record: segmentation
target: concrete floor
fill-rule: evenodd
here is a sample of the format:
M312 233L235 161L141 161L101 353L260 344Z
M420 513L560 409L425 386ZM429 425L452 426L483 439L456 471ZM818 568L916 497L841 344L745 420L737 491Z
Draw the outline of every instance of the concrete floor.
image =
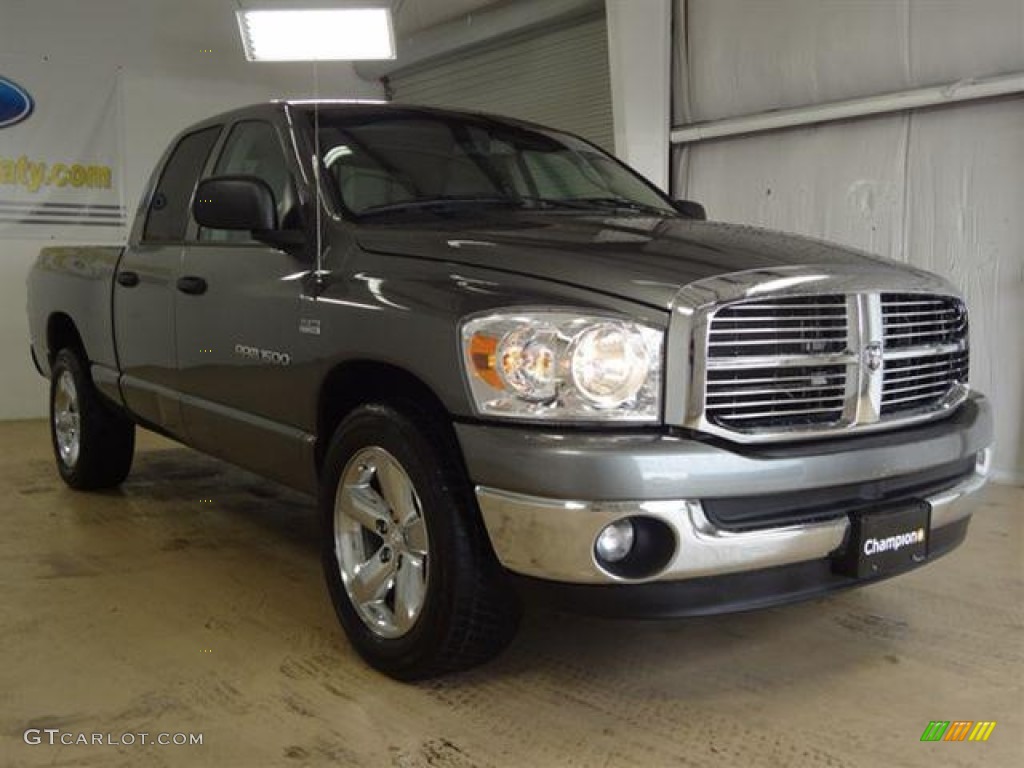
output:
M378 766L456 768L475 766L847 766L1024 766L1024 693L1022 687L1024 567L1024 489L991 488L963 547L937 564L887 583L821 601L750 614L668 623L609 622L531 611L514 646L495 663L467 674L408 687L373 673L354 656L335 622L320 575L314 510L308 501L231 467L144 434L133 474L120 492L88 496L65 489L52 466L44 423L26 422L0 425L0 749L2 766ZM59 728L62 733L203 733L202 746L26 745L22 734L30 728ZM998 724L987 743L919 743L929 720L995 720Z

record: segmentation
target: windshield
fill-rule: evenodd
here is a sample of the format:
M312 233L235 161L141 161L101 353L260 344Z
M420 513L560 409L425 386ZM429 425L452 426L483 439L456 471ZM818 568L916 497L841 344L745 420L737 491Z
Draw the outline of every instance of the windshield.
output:
M320 112L320 155L334 193L348 212L361 216L465 206L504 205L545 210L589 210L623 209L663 215L677 215L670 202L645 181L611 157L586 142L558 132L513 124L486 117L390 108L368 111L327 109Z

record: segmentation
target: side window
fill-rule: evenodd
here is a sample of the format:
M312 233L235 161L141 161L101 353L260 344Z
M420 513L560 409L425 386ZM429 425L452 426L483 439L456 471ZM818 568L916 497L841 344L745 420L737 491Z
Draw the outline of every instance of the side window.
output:
M231 175L244 175L258 177L267 183L273 192L278 211L278 221L282 228L293 228L297 226L297 202L287 162L274 127L269 123L261 121L247 121L236 124L229 135L214 170L214 176ZM252 240L248 232L238 231L200 229L199 239L205 241L234 242L247 242Z
M183 240L190 214L189 208L198 178L221 131L220 125L185 135L174 149L164 169L151 198L142 240L149 242L177 242Z

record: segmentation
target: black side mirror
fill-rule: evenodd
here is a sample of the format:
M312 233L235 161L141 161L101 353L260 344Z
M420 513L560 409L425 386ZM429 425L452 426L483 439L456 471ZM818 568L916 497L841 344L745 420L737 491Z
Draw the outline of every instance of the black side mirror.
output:
M703 221L707 219L706 210L702 204L694 201L686 200L675 200L674 205L678 212L689 218Z
M193 216L200 226L210 229L256 231L272 231L277 229L277 211L273 192L266 182L254 176L220 176L203 180L198 184L193 203Z

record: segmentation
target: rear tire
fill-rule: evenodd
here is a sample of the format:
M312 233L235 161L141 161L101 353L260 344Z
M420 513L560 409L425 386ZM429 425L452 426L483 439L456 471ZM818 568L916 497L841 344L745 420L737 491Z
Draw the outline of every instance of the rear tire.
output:
M494 657L510 642L519 623L519 604L497 562L479 514L450 427L408 402L399 406L380 404L362 406L349 415L336 430L326 457L321 480L320 508L324 525L323 565L335 612L356 650L371 666L396 679L410 681L466 669Z
M50 388L50 431L57 467L62 478L69 486L78 490L96 490L118 486L127 476L131 467L134 450L135 427L131 420L105 403L97 392L85 365L73 349L66 348L59 351L52 366Z

